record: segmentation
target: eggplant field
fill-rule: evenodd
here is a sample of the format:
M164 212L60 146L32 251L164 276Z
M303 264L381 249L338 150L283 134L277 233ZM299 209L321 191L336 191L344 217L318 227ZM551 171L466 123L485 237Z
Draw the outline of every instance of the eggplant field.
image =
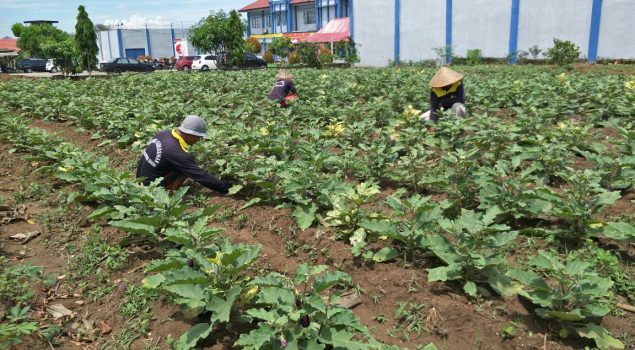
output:
M627 66L595 66L569 71L547 66L453 66L465 76L467 116L458 118L441 111L437 122L419 120L429 106L429 84L434 68L336 69L293 69L299 97L284 108L266 98L277 74L274 70L218 71L192 73L160 72L81 79L9 79L0 81L0 157L3 180L0 189L0 349L248 349L634 349L635 338L635 69ZM206 120L209 137L189 148L201 167L233 185L225 196L190 181L172 193L155 183L145 186L135 176L135 167L149 141L161 130L173 129L190 113Z

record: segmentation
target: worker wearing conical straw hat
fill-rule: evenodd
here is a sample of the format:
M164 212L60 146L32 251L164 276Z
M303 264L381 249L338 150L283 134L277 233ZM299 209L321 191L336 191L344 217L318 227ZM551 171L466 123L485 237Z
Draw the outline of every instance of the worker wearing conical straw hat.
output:
M279 101L281 107L286 107L289 100L293 100L297 98L297 90L293 81L294 76L289 72L285 70L280 70L275 77L276 81L273 87L268 96L269 100L275 100Z
M445 110L450 109L454 116L460 117L466 115L465 100L465 93L463 81L463 75L447 67L441 67L432 78L430 82L430 110L421 115L421 120L438 120L437 110L441 109Z

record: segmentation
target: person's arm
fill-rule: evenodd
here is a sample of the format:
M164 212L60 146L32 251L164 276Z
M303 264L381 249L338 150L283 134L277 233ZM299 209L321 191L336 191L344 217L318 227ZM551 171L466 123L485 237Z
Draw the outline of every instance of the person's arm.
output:
M184 154L170 157L171 162L180 173L196 181L202 185L208 188L224 194L228 193L229 188L229 184L213 176L206 171L200 168L191 154Z
M439 106L439 102L438 98L435 93L431 90L430 91L430 120L437 121L438 119L436 112Z
M288 82L289 86L288 89L289 87L289 92L294 93L292 94L297 94L297 90L295 85L293 81L289 80Z

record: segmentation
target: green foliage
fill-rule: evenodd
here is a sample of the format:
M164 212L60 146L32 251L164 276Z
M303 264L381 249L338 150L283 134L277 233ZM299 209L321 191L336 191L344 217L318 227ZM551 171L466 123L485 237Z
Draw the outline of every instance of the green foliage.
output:
M482 60L482 56L481 51L480 49L469 49L466 56L467 64L471 65L475 65L480 64Z
M286 36L278 37L273 39L271 44L268 47L272 54L281 57L283 60L287 58L291 52L292 48L292 44L290 38Z
M351 64L359 63L360 61L358 46L350 37L348 41L344 41L336 43L334 47L335 55L340 58L343 58L346 63Z
M318 55L319 47L317 44L311 43L303 42L298 44L296 50L301 63L308 67L320 67L321 63Z
M21 307L17 306L12 307L8 314L3 316L7 317L0 325L0 349L10 349L12 346L21 344L24 341L20 340L23 336L27 336L38 330L38 323L31 321L29 316L30 306Z
M518 233L510 230L509 226L495 223L496 218L501 212L495 207L491 207L484 213L477 213L473 211L462 210L461 214L456 220L440 219L439 224L443 230L447 232L449 236L437 235L430 237L430 250L447 265L430 269L428 273L428 281L466 280L464 289L468 295L476 296L477 292L475 282L488 282L496 289L496 283L507 268L506 253L515 242Z
M41 281L42 277L42 268L34 266L28 263L22 264L9 265L8 260L4 257L0 256L0 266L2 266L0 273L0 302L4 305L9 305L24 306L33 297L33 293L29 288L32 283Z
M328 64L332 64L334 59L334 56L332 52L328 49L324 48L320 48L318 51L318 58L322 65Z
M219 52L224 51L228 52L228 63L236 65L244 59L243 53L245 43L243 37L245 27L236 11L232 11L228 14L222 10L217 12L213 12L206 17L200 20L197 24L190 28L189 37L193 45L203 52Z
M56 42L49 42L41 45L43 54L48 58L53 59L55 66L59 67L64 74L67 75L74 74L81 70L80 61L80 57L76 42L77 39L68 38L67 40Z
M561 40L554 38L554 46L546 51L544 55L553 63L559 65L557 66L569 67L578 60L581 53L579 48L575 44L570 41L566 40Z
M368 329L362 325L350 310L335 304L339 298L338 292L332 292L328 298L319 295L341 283L350 283L350 276L338 271L327 273L327 266L321 265L312 267L306 264L300 264L297 268L293 279L275 272L255 279L248 284L258 291L251 301L252 306L246 311L246 315L258 324L257 328L246 334L242 334L235 345L243 349L254 349L285 347L296 349L324 349L328 347L352 349L378 349L382 347L371 335Z
M252 53L257 54L262 50L262 46L260 42L257 38L253 37L248 37L250 38L245 39L245 51L248 52Z
M45 53L43 49L43 45L58 43L62 42L70 38L69 34L51 25L46 23L38 25L31 25L27 26L17 23L12 26L12 30L15 36L18 37L17 46L22 50L22 54L31 57L45 57Z
M97 44L97 37L94 25L87 14L83 5L78 6L77 21L75 27L75 34L74 38L78 57L79 55L79 71L87 70L90 74L96 67L97 63L97 55L99 51Z
M554 318L566 323L572 323L581 336L594 339L599 349L608 349L609 345L619 349L624 347L620 341L610 336L605 329L592 323L588 323L581 327L574 325L583 322L588 322L590 318L599 318L608 314L611 309L611 295L610 290L614 284L610 279L602 277L595 271L592 263L573 256L568 256L564 259L550 252L542 251L528 260L530 270L512 269L507 272L508 276L522 283L526 288L520 294L526 297L539 307L536 311L539 316L547 318Z
M273 55L271 51L270 50L266 50L263 56L263 60L265 60L265 62L269 64L274 63Z

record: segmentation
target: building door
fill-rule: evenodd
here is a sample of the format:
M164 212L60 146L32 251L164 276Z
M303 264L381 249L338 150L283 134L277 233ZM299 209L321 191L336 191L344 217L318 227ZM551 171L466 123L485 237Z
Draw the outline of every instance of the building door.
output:
M135 59L140 56L144 56L146 55L145 50L145 48L129 48L131 49L126 48L125 51L125 57Z

